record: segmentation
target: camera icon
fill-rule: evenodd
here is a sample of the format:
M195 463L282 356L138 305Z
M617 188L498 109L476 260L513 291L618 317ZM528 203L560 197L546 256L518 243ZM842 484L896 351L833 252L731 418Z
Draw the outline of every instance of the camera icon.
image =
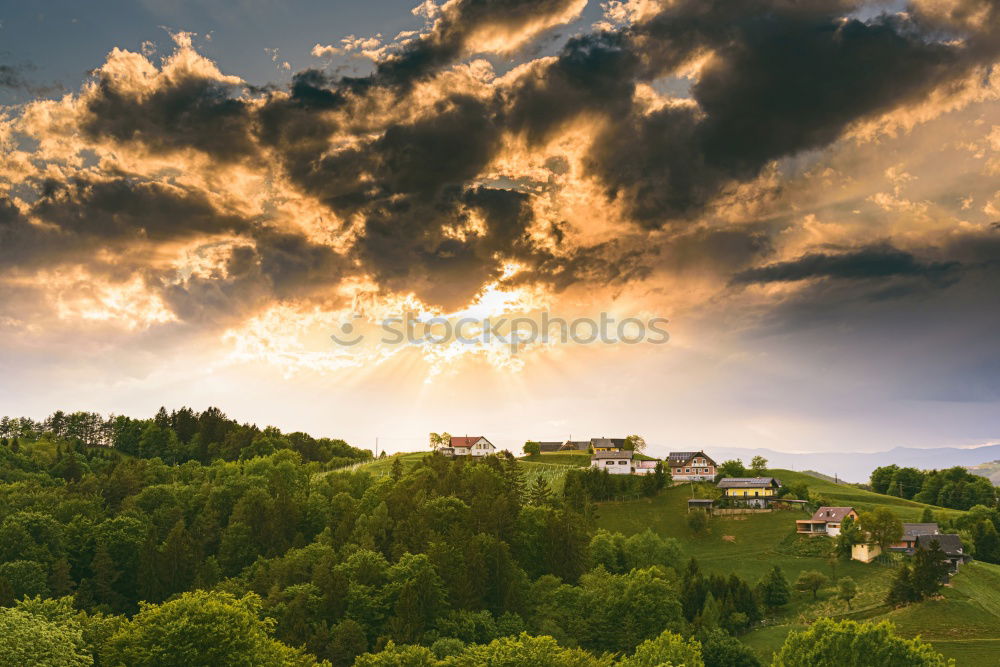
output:
M338 330L330 334L330 338L336 344L341 346L350 347L358 344L364 339L363 335L355 332L355 325L350 321L343 321L338 325ZM357 313L353 313L351 319L359 319L363 316Z

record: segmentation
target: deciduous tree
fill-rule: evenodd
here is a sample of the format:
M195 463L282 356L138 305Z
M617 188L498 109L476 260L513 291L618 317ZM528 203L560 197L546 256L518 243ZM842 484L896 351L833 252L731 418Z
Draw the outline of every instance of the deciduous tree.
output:
M905 665L909 667L948 667L954 663L945 659L929 644L917 639L905 639L897 636L893 625L887 622L878 623L860 623L848 620L838 622L827 618L821 618L804 631L790 633L774 660L773 667L871 667L876 659L879 665Z
M852 577L842 577L838 582L838 599L842 600L846 602L850 611L852 600L857 596L857 586Z
M810 591L814 600L816 599L818 590L828 583L828 577L819 571L811 570L801 572L795 583L796 590L803 592Z

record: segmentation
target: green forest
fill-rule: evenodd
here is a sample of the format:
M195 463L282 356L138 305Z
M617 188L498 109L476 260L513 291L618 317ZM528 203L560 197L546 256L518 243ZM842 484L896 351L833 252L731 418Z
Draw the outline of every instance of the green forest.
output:
M777 565L756 581L704 570L677 539L646 530L625 535L600 524L602 499L625 491L655 499L670 482L666 473L613 480L604 472L566 468L559 489L543 476L529 476L529 465L506 453L473 461L431 454L372 461L372 453L336 440L237 423L215 408L199 413L185 408L143 419L57 412L42 422L3 418L0 431L0 665L487 665L752 667L763 662L739 637L767 625L772 614L788 602L794 588L810 590L809 576L790 583ZM928 643L895 635L891 624L821 618L806 629L790 633L774 657L774 666L869 665L874 654L882 665L947 665ZM823 580L812 575L812 597ZM842 583L847 604L854 594Z

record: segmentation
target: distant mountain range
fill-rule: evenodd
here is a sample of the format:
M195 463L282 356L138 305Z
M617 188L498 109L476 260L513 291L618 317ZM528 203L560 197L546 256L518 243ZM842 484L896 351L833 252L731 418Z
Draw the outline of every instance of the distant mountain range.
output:
M854 452L790 453L761 448L715 447L706 449L706 453L717 462L737 458L748 464L753 456L760 455L767 459L770 467L792 469L800 471L811 470L849 482L867 482L872 470L878 467L888 465L910 466L922 469L939 469L957 466L972 466L1000 460L1000 443L970 448L945 447L928 449L897 447L886 451L870 453ZM971 471L989 477L985 469ZM1000 465L989 471L1000 473ZM994 479L994 484L1000 484L1000 475Z

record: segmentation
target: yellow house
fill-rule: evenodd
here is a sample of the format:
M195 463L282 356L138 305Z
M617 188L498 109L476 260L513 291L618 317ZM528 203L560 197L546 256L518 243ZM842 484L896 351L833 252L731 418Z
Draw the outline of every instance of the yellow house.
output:
M613 438L592 438L590 444L594 452L622 451L626 439Z
M767 499L776 495L777 491L782 485L779 479L768 477L759 478L723 478L718 483L716 487L723 491L725 497L744 501L748 504L762 506L767 503Z

